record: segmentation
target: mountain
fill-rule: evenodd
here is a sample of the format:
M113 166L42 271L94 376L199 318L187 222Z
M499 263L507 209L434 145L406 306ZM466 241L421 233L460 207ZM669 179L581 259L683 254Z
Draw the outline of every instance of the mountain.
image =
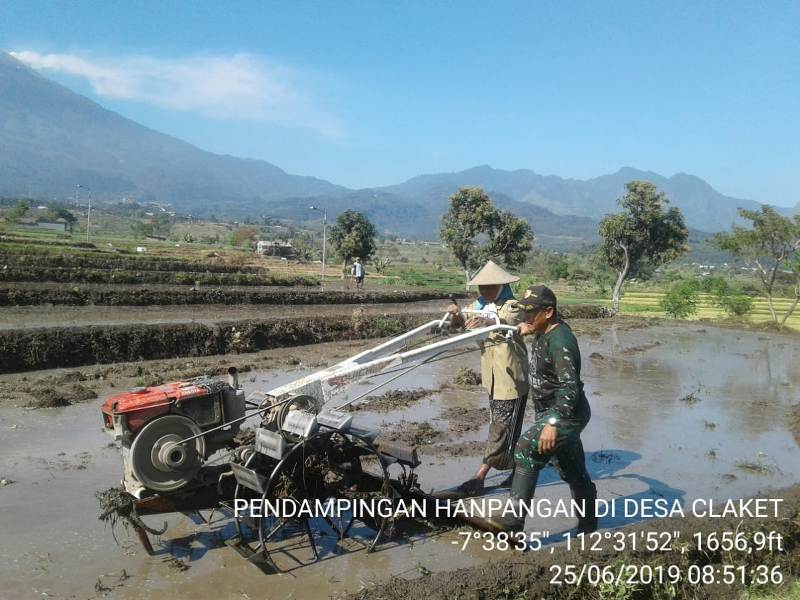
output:
M725 196L696 176L680 173L667 178L653 172L626 167L612 174L586 180L582 180L540 175L530 170L507 171L482 166L455 173L435 174L418 176L398 185L381 188L402 198L429 201L451 194L462 186L481 186L494 198L498 193L518 202L532 204L545 208L559 215L573 215L598 220L608 213L618 211L616 200L623 194L625 182L635 179L650 181L666 194L672 203L681 209L689 226L704 231L717 231L728 229L732 223L739 222L737 207L758 209L760 204L751 200L738 199Z
M87 186L96 198L115 199L126 197L170 203L183 212L206 212L215 210L221 201L249 210L263 209L264 203L290 197L306 197L343 192L344 188L317 178L292 175L267 162L213 154L135 123L41 76L6 53L0 52L0 196L23 193L33 197L61 197L73 195L76 184Z
M334 196L314 198L313 203L325 207L330 221L345 209L356 208L365 213L381 232L390 232L407 238L432 240L437 239L442 215L448 208L448 194L435 195L420 201L401 197L379 189L364 189ZM496 206L505 210L510 210L530 223L534 231L537 245L554 250L577 250L594 241L597 236L597 222L591 218L559 215L539 206L514 200L503 194L494 193L492 197ZM274 217L302 223L319 219L319 215L309 212L309 199L289 199L270 207L269 214Z
M137 124L45 78L7 54L0 52L0 197L24 195L42 199L72 197L78 183L91 189L94 198L111 200L130 199L168 203L182 213L237 217L269 215L303 222L319 217L308 210L309 203L326 207L330 219L349 207L364 211L382 230L413 238L435 238L450 195L466 184L484 187L497 205L529 220L540 244L554 248L573 248L596 239L597 222L605 213L617 211L616 199L623 194L625 181L644 178L656 184L683 212L690 228L711 232L726 229L737 220L737 207L758 208L759 203L724 196L698 177L681 173L668 177L627 167L609 175L583 180L541 175L526 169L510 171L481 166L459 172L422 175L397 185L355 191L317 178L292 175L267 162L214 154Z

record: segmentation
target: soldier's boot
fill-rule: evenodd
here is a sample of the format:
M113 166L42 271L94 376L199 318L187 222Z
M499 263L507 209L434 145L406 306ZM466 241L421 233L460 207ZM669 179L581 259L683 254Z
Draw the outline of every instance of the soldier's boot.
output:
M519 502L527 503L533 498L538 478L538 471L529 471L522 469L516 469L514 474L508 499L514 507L517 514L505 510L508 502L504 503L503 507L496 513L485 516L485 520L494 527L502 531L513 532L521 531L525 524L525 513L519 509Z
M580 504L582 503L584 508L584 515L578 517L577 533L590 534L598 529L598 520L596 512L596 500L597 496L596 487L592 482L588 486L577 488L572 488L571 491L573 499Z
M498 484L498 487L503 488L510 488L512 484L515 472L516 472L516 465L514 465L511 470L509 474L502 482Z

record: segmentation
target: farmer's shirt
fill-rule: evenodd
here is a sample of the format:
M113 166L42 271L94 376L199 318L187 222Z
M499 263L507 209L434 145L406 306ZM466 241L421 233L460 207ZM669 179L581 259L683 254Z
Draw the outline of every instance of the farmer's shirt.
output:
M489 335L481 344L481 371L482 385L493 400L513 400L525 396L528 392L528 370L527 349L521 336L516 333L510 341L505 338L505 332L499 332ZM521 305L514 299L509 286L504 286L494 303L488 303L480 296L472 308L494 312L498 315L502 324L517 326L525 319Z
M554 417L560 421L581 421L589 415L589 406L580 377L581 363L580 351L577 340L570 327L560 320L558 325L547 333L541 334L534 334L530 354L530 396L534 403L537 419Z
M355 277L359 278L364 276L364 268L362 264L360 263L355 263L353 267L354 275Z

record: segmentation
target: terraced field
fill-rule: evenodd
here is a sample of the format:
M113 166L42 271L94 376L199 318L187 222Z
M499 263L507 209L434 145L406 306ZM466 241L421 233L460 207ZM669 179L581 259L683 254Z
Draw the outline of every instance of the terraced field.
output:
M664 294L660 292L637 292L626 293L621 300L621 309L623 313L652 315L657 316L666 316L660 304ZM707 319L724 319L729 318L722 309L714 305L712 296L705 294L698 294L697 313L690 318L694 320ZM753 298L753 310L745 319L751 323L767 323L772 320L767 303L766 298ZM774 307L780 316L790 307L792 301L786 297L774 300ZM800 310L796 310L792 316L788 319L786 325L794 330L800 330ZM599 302L610 303L606 300L598 299Z

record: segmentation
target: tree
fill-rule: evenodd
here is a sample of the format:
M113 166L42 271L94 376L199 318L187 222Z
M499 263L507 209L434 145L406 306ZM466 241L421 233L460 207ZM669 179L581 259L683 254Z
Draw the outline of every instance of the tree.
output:
M391 258L385 258L375 257L373 261L373 265L377 273L382 275L388 267L391 262Z
M684 318L696 313L697 309L698 289L697 283L692 280L681 280L672 284L661 301L660 303L663 310L670 316L674 318Z
M363 265L367 263L376 250L375 238L376 230L374 226L363 213L348 209L339 215L334 225L330 228L329 235L330 242L343 261L342 275L344 279L347 262L356 257L361 258Z
M56 221L59 219L63 219L67 224L70 233L72 233L74 226L77 222L77 219L75 215L64 207L49 203L46 218L51 221Z
M751 222L751 229L733 225L732 232L717 233L713 241L720 249L730 252L753 267L759 275L773 321L782 329L800 301L800 215L795 215L793 219L779 214L770 206L764 205L759 212L739 208L740 217ZM773 299L775 286L782 268L787 269L794 283L794 300L782 317L777 314Z
M711 295L713 304L718 307L723 309L729 316L736 316L740 317L749 313L752 309L752 299L742 294L740 290L732 285L723 277L718 275L703 279L698 286L700 290Z
M622 287L628 276L644 268L653 268L667 263L688 251L687 244L688 232L681 211L676 207L666 207L669 201L652 183L644 181L631 181L626 184L626 193L617 201L624 210L620 213L607 215L599 225L600 242L599 252L604 261L616 272L617 276L612 295L612 312L618 312Z
M17 204L12 211L9 216L11 221L15 221L25 216L29 210L30 206L27 200L21 199L23 200L19 200Z
M240 227L230 234L230 243L234 246L243 246L251 243L257 238L257 231L251 227Z
M503 263L509 267L521 266L532 247L533 233L528 223L510 212L497 210L489 197L481 187L464 187L450 197L448 210L443 217L440 232L440 236L444 244L453 254L464 272L465 284L469 281L472 272L487 260L492 259Z

